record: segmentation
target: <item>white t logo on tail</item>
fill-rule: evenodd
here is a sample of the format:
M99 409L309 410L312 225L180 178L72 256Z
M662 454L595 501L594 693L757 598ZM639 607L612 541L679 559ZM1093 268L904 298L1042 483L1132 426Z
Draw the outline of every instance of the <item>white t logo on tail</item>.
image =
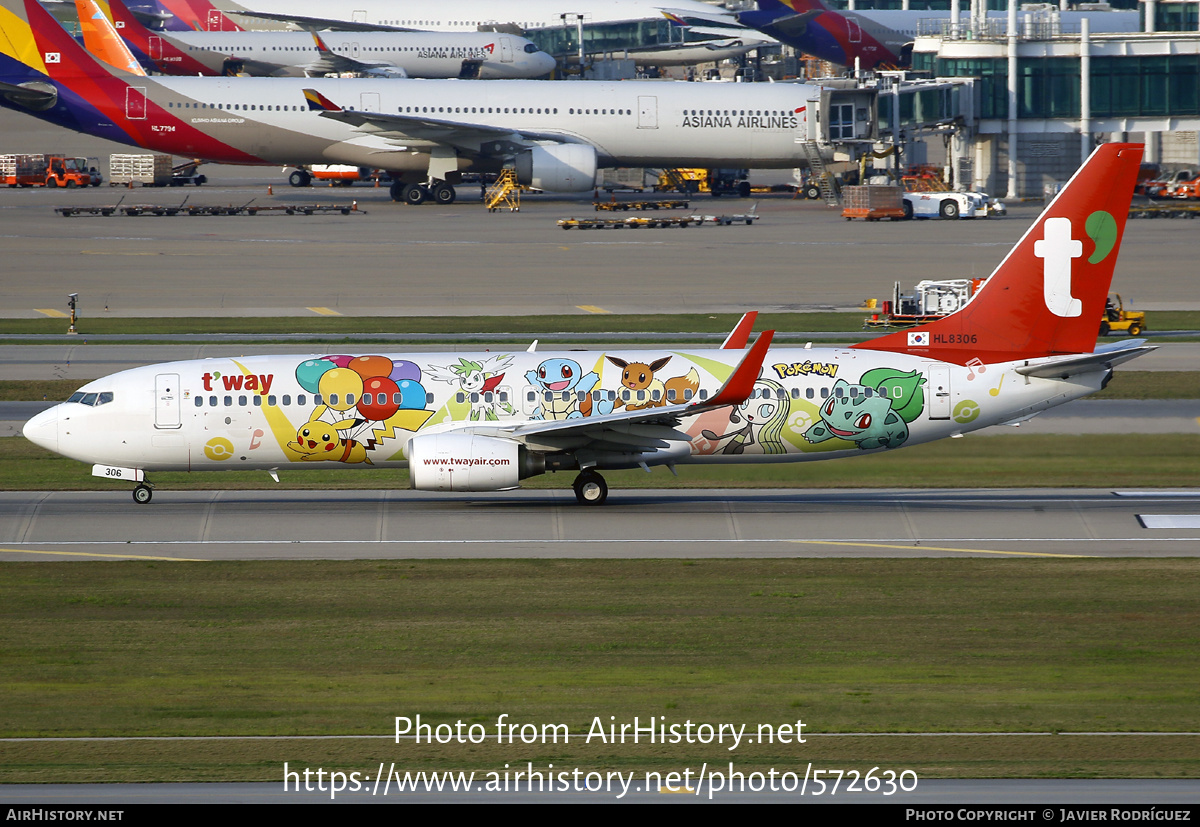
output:
M1081 301L1071 296L1071 272L1073 259L1083 256L1083 243L1072 238L1072 222L1066 217L1051 217L1044 222L1044 238L1034 243L1034 255L1043 259L1043 274L1044 300L1047 308L1055 315L1061 317L1079 317L1082 311Z

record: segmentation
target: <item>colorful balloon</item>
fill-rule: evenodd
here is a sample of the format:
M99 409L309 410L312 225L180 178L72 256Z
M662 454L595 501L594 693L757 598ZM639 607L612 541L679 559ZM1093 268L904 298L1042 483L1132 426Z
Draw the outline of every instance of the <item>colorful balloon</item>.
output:
M417 410L424 409L426 404L426 391L420 382L409 380L402 380L396 383L402 398L399 408L406 410Z
M344 411L354 407L363 389L363 380L357 373L347 368L335 367L322 375L319 384L319 391L323 397L326 405L335 410Z
M389 378L398 383L404 380L410 380L415 382L419 382L421 375L420 368L414 363L410 361L398 360L393 363L394 366Z
M354 357L349 355L330 355L323 358L334 363L336 367L346 368L350 362Z
M385 356L372 355L355 357L346 366L356 372L364 380L374 377L389 377L393 369L392 361Z
M367 379L363 382L363 398L358 401L357 409L366 420L379 421L385 420L396 412L401 405L395 399L401 393L396 383L384 376L375 376ZM371 401L367 402L367 395L370 395Z
M310 393L317 393L319 389L319 384L321 377L336 366L328 359L310 359L297 366L296 373L296 378L299 384Z

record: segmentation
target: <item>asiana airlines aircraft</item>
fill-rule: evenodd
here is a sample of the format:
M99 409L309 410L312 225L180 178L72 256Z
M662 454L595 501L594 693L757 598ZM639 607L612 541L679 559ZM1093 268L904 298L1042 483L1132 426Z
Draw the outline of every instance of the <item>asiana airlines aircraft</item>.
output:
M389 78L466 78L493 79L534 78L548 75L555 67L555 59L524 38L496 32L361 32L357 33L280 31L276 32L224 31L154 32L143 26L121 0L110 0L110 9L121 34L163 74L216 76L234 74L274 77L321 77L338 72Z
M134 500L149 503L154 472L259 469L276 477L290 467L409 469L413 489L447 491L493 491L517 488L523 479L548 472L575 472L573 488L580 504L601 505L609 495L604 470L706 463L765 463L839 459L902 448L1005 423L1016 423L1105 387L1115 366L1152 350L1142 339L1095 347L1142 153L1141 144L1107 144L1097 149L962 310L928 324L844 348L772 347L772 331L763 332L748 348L754 316L748 313L719 349L540 351L430 354L379 353L205 359L135 368L96 380L25 424L24 436L44 448L93 465L93 475L135 483Z
M335 163L385 169L393 174L392 198L416 204L430 198L442 204L455 200L454 184L465 170L492 172L514 166L520 182L550 191L586 191L593 188L598 167L794 168L802 163L808 101L819 96L817 87L800 84L713 84L680 82L397 80L393 79L134 77L95 61L35 0L0 0L0 104L70 129L159 152L223 163L294 166Z

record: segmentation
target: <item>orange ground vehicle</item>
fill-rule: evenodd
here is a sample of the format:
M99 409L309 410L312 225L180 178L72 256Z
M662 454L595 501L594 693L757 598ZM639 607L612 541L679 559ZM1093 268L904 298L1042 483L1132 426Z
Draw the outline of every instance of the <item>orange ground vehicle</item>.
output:
M94 168L89 168L87 159L70 157L57 154L19 154L0 156L0 183L13 187L29 187L38 186L71 188L98 185L101 178Z

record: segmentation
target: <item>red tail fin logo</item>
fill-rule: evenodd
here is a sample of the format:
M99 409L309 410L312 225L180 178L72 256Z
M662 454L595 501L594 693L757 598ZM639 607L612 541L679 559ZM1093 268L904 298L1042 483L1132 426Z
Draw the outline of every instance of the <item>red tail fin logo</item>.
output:
M1141 144L1106 144L1098 147L1020 240L963 309L910 331L891 334L855 346L864 349L910 352L962 365L973 359L993 362L1093 351L1116 261L1143 149Z

